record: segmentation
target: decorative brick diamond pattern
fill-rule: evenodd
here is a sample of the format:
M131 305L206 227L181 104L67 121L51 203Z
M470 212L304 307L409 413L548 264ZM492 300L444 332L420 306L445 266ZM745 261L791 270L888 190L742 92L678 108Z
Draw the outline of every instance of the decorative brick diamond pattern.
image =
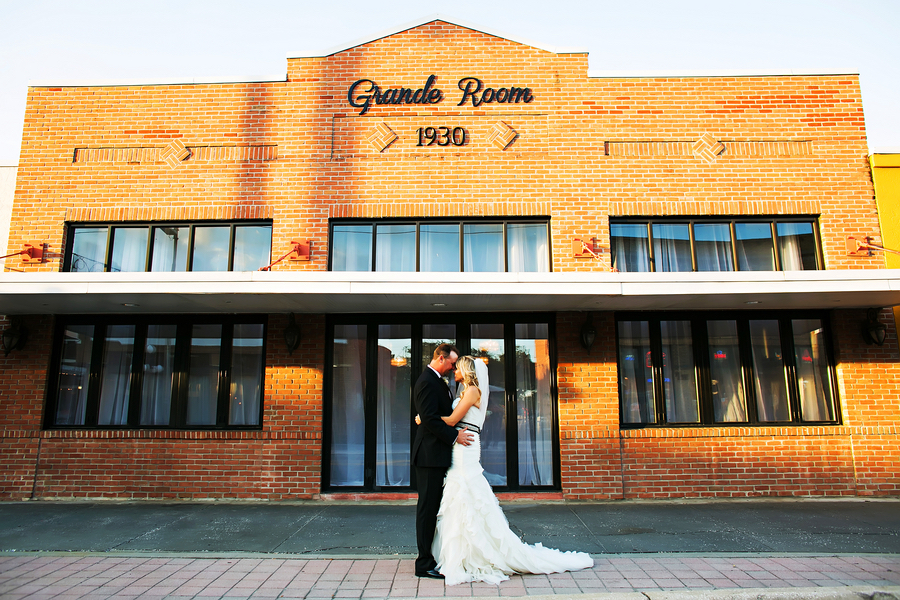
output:
M517 132L504 122L498 122L490 128L488 136L488 141L500 150L505 150L518 136Z
M375 127L367 136L367 140L372 147L379 152L382 152L395 141L398 137L390 127L386 123L382 122Z
M708 163L714 162L721 153L725 150L725 146L714 138L709 133L705 133L693 144L692 148L694 155L704 160Z
M187 149L182 141L178 139L173 140L160 151L160 159L167 163L171 169L172 168L178 167L179 163L191 156L191 152Z

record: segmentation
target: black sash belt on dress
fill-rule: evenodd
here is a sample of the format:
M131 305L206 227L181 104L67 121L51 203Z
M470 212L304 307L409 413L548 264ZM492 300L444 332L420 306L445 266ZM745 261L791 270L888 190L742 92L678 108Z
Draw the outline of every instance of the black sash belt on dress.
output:
M456 424L456 429L460 430L464 428L475 432L481 434L481 429L477 426L461 421Z

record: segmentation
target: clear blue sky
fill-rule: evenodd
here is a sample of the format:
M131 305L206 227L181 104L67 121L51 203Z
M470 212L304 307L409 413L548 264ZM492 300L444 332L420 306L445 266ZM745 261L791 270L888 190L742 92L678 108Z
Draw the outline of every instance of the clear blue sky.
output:
M765 71L806 70L860 73L870 150L900 148L900 0L538 0L345 0L338 2L299 0L258 0L246 3L233 0L0 0L0 165L15 165L18 159L27 87L30 80L135 79L190 77L285 77L287 55L309 50L327 50L436 13L548 46L584 48L589 51L590 70L756 70Z

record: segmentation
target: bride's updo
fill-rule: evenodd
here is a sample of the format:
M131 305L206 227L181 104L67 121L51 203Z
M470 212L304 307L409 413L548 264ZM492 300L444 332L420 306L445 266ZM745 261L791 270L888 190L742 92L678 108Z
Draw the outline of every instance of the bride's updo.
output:
M472 356L467 355L459 358L456 364L456 368L460 373L462 377L462 382L466 387L471 386L478 387L478 381L475 370L474 360Z

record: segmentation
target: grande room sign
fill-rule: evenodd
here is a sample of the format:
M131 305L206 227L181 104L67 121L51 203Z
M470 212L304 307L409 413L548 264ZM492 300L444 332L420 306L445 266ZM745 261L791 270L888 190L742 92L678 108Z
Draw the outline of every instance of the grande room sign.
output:
M428 77L423 86L417 89L399 87L395 88L382 88L376 81L369 79L361 79L354 82L348 89L347 100L350 106L359 109L359 116L365 115L373 105L434 105L443 102L445 95L442 89L435 86L437 76L433 74ZM530 87L506 86L496 88L485 85L483 81L476 77L462 77L457 84L460 94L456 105L461 107L470 103L474 108L487 104L508 104L531 103L535 99ZM464 146L468 140L468 131L462 127L421 127L416 130L418 141L417 146ZM380 140L374 143L379 150L385 149L396 136L383 123L375 136ZM507 138L500 144L504 149L517 134L504 124L499 131L493 133L494 138Z

